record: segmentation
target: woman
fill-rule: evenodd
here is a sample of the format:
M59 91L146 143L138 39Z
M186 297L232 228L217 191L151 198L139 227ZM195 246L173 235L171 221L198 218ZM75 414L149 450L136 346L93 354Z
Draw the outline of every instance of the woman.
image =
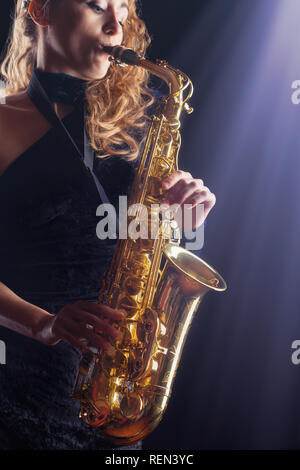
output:
M147 108L154 102L149 91L147 73L139 68L121 68L111 63L102 46L122 44L144 54L150 40L143 22L137 15L135 0L40 0L24 1L18 0L9 45L1 70L6 82L6 101L0 108L0 133L2 145L0 151L0 208L1 212L0 259L0 339L5 341L7 349L7 364L0 369L1 388L0 449L107 449L115 447L104 441L93 429L78 420L78 404L70 398L81 353L92 347L107 349L117 336L117 329L107 323L107 319L114 320L115 326L123 317L123 313L96 303L101 275L111 262L115 240L99 240L95 235L97 205L106 198L116 206L119 194L128 194L147 121ZM194 226L200 226L215 203L215 197L201 180L196 180L188 173L177 171L162 182L165 193L165 203L204 205L203 219L195 219ZM37 83L42 86L74 142L70 140L48 115L41 94L37 93ZM90 148L94 152L92 164L87 162L84 141L84 127ZM140 449L138 443L126 449ZM94 334L93 329L101 330L103 334Z

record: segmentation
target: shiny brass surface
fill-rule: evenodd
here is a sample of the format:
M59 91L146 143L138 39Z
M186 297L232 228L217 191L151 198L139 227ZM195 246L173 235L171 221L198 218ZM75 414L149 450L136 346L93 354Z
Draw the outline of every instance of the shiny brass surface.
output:
M156 238L118 239L110 269L103 276L99 302L124 311L126 316L119 326L120 335L111 351L84 354L80 363L72 397L81 403L80 418L98 430L105 438L118 445L131 444L147 436L160 422L167 405L184 344L195 313L205 293L209 291L225 291L226 284L222 277L204 261L181 247L174 240L179 234L168 221L158 222L158 234ZM180 118L183 110L192 111L188 104L193 91L192 83L186 75L170 66L165 61L159 61L155 64L138 56L131 51L129 57L130 64L143 67L166 82L169 87L169 95L165 97L151 123L140 164L130 193L129 204L143 204L147 209L148 223L158 214L153 204L160 204L162 197L161 180L178 169L177 160L181 142L180 131ZM119 47L110 51L119 61L124 50ZM143 221L144 213L138 213L139 220Z

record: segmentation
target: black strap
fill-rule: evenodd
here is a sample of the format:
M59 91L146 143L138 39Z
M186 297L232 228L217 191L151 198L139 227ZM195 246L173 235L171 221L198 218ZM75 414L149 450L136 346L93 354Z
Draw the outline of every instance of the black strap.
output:
M58 117L53 108L52 104L47 95L39 80L34 72L27 89L27 93L29 97L33 103L37 108L45 117L66 143L70 147L80 156L80 160L85 170L90 171L83 162L84 158L80 150L69 132L62 121Z
M109 204L109 200L103 187L93 171L93 153L86 153L86 160L68 130L55 112L52 103L34 71L27 89L27 93L32 102L45 117L62 138L72 151L72 155L76 151L80 158L76 158L77 163L80 162L82 168L88 173L89 177L92 177L99 195L101 201Z

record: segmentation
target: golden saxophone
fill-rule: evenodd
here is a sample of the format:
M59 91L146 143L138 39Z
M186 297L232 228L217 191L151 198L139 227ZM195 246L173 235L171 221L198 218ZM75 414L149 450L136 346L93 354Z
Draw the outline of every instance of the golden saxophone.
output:
M225 291L226 284L222 277L204 261L174 242L174 232L171 222L159 220L156 238L118 239L110 267L103 277L98 302L125 312L125 318L119 326L120 335L115 344L114 353L99 352L84 354L81 359L72 397L81 403L79 417L86 423L97 428L104 438L118 445L131 444L147 436L159 423L166 408L186 337L194 315L205 293L210 290ZM148 221L158 220L158 208L162 198L161 180L178 169L177 162L181 141L179 130L181 111L193 112L187 103L193 92L192 83L186 75L161 60L154 63L143 58L131 50L118 46L106 49L117 62L142 67L169 84L169 92L152 118L143 153L130 193L129 204L141 204L147 208Z

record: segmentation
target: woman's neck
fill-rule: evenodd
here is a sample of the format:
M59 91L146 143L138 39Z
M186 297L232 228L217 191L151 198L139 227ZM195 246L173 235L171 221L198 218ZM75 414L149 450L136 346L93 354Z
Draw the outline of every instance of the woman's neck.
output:
M35 67L34 74L38 79L52 103L61 103L61 104L73 107L82 105L84 101L87 82L86 81L64 73L60 73L46 72Z

